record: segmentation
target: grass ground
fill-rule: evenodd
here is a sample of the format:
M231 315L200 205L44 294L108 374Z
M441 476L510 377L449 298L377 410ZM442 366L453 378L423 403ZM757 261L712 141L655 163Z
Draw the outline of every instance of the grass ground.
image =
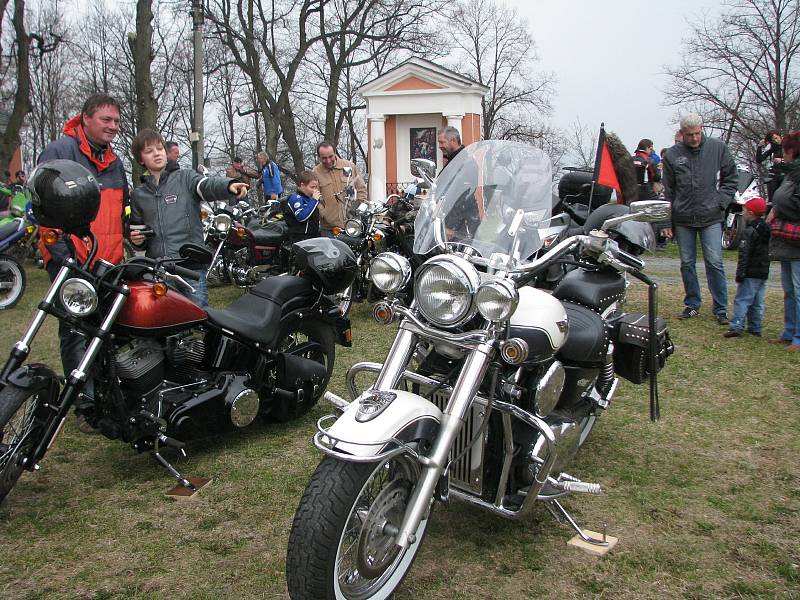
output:
M677 351L659 377L663 419L654 425L648 421L647 387L625 383L569 472L604 486L603 496L567 498L565 504L582 525L620 537L619 545L604 559L592 558L566 545L572 533L540 508L528 522L510 523L457 503L437 511L422 552L397 596L402 599L601 598L800 598L800 417L800 356L752 337L727 340L708 313L687 322L670 318L681 309L681 291L673 286L661 288L661 313L668 318ZM26 473L0 510L0 598L47 598L286 598L285 550L294 510L319 456L309 444L316 419L330 411L320 405L304 419L285 425L266 424L191 446L189 456L177 464L186 474L213 477L213 483L192 500L176 501L163 495L173 482L147 455L137 455L122 443L78 433L72 418L35 475ZM338 350L333 390L343 396L345 368L358 360L381 360L392 339L392 331L372 323L367 305L354 307L354 348ZM9 348L26 325L46 285L42 271L31 270L29 290L19 307L0 315L0 348ZM49 323L35 344L35 358L58 366L55 323ZM768 290L765 337L777 335L781 320L780 290ZM629 297L634 308L645 307L645 292L635 283ZM223 304L235 291L214 292L214 301Z

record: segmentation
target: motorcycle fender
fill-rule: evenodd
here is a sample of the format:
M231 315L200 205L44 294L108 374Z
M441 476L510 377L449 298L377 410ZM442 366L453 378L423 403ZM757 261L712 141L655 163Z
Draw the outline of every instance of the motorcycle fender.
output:
M59 377L51 368L46 365L39 363L33 363L19 368L10 374L7 380L10 384L22 389L49 389L51 394L57 394L59 387Z
M374 456L394 446L394 444L386 444L388 440L395 439L406 442L422 439L430 441L434 439L442 419L442 413L434 404L422 397L402 390L392 390L386 393L394 394L394 399L371 419L359 421L360 410L366 397L370 395L369 390L352 402L327 432L332 438L336 439L335 450L362 457Z

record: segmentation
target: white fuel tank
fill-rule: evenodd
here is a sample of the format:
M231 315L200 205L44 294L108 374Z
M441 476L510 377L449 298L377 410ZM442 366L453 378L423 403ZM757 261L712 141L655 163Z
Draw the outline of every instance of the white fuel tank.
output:
M525 362L532 363L539 362L550 359L564 344L567 338L568 330L568 320L566 310L560 301L546 292L530 287L521 287L519 291L519 305L509 321L509 337L519 337L527 342L529 349L529 359Z

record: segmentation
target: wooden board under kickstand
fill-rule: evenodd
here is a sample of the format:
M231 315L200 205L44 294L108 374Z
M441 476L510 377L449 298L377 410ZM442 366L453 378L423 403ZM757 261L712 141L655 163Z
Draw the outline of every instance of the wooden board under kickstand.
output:
M568 541L568 545L574 546L592 555L601 557L606 555L618 542L618 538L608 535L604 536L609 545L605 546L601 546L592 544L585 541L578 535L576 535ZM583 529L584 533L589 537L596 539L603 539L603 534Z
M195 488L195 490L190 489L182 485L178 484L165 493L166 496L177 499L190 498L196 495L201 489L210 484L213 480L209 478L197 477L188 477L187 479Z

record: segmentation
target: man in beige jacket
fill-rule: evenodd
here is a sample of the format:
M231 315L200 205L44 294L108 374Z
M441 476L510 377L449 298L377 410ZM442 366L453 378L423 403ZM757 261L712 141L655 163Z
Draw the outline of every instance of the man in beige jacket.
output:
M345 214L347 199L345 189L349 182L355 189L356 195L355 206L367 200L367 188L354 163L337 157L332 143L324 140L317 145L317 154L320 162L313 169L314 174L319 178L321 197L319 206L320 216L320 229L327 235L333 227L344 228L346 218ZM350 176L347 175L347 169L350 169Z

